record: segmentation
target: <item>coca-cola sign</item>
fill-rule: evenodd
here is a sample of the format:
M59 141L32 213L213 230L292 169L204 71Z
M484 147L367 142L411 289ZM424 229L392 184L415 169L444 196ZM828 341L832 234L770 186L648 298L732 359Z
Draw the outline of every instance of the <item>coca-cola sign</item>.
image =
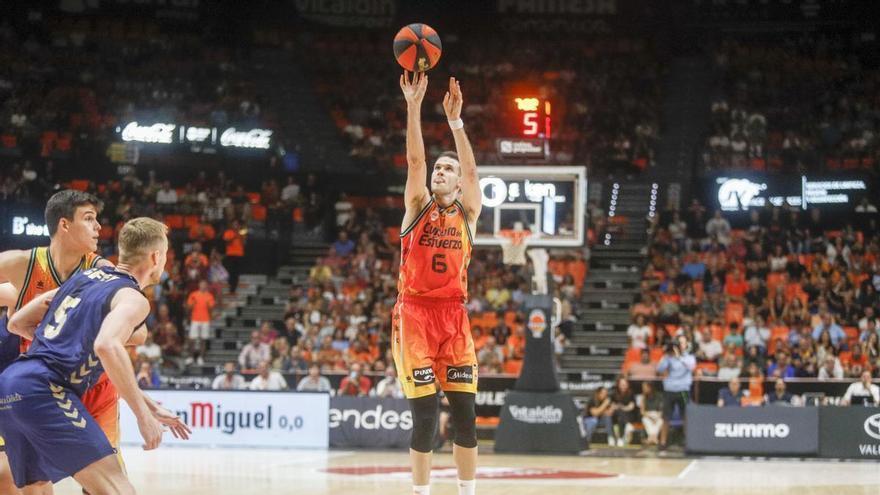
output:
M268 149L273 131L265 129L253 129L246 131L237 131L234 127L226 130L221 134L220 141L221 146L247 148Z
M260 128L240 129L233 127L224 128L193 126L170 123L160 123L144 124L134 121L116 128L116 132L120 135L121 140L127 142L168 145L189 145L192 151L202 151L213 147L264 150L270 149L274 130Z

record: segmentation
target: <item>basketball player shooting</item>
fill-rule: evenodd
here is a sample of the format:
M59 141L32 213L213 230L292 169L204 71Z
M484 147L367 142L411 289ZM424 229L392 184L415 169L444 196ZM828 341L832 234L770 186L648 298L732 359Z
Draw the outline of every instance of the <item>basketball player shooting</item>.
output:
M392 317L392 350L404 392L410 403L414 424L410 450L414 495L429 495L432 442L438 419L437 381L449 400L455 433L453 455L458 471L458 491L460 495L474 495L477 452L475 421L475 396L477 388L477 362L465 305L467 294L467 270L472 248L472 237L481 209L481 195L474 155L461 119L462 95L459 82L451 77L443 105L456 144L456 152L444 152L435 160L430 178L430 191L425 184L427 170L424 144L420 124L422 103L427 89L428 77L424 72L411 75L406 72L400 77L400 86L407 103L407 125L406 144L408 175L405 190L405 212L402 224L399 293Z

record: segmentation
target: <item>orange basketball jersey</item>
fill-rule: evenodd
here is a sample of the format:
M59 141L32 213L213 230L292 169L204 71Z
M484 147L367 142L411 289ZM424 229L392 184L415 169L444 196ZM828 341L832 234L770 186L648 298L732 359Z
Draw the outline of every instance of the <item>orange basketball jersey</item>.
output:
M401 262L398 291L401 296L413 296L433 298L448 298L459 297L464 300L467 296L467 268L470 260L472 247L472 238L462 204L457 201L448 207L444 208L437 204L432 198L415 219L401 234Z
M93 252L83 256L78 266L62 280L61 276L54 265L48 247L31 248L30 259L23 283L15 307L16 311L40 295L44 293L59 287L63 282L81 270L92 268L103 258ZM30 340L22 339L20 352L24 353L30 345Z

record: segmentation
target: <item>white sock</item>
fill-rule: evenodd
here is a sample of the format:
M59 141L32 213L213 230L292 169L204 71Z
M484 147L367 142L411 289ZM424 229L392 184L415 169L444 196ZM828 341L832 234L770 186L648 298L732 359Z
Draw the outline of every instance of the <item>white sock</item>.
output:
M475 495L475 487L476 483L475 479L473 480L465 480L457 479L458 493L460 495Z
M430 485L413 485L413 495L430 495Z

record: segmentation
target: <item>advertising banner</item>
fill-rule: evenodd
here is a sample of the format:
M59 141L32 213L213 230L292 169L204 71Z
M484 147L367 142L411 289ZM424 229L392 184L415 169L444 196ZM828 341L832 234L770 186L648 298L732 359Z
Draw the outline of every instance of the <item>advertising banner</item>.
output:
M819 413L815 407L775 407L771 406L758 408L727 408L690 404L687 409L686 422L686 448L688 452L719 454L794 455L814 455L818 452L819 446L817 431L819 427Z
M855 406L853 407L824 407L819 410L820 417L819 454L822 457L864 459L880 460L880 408Z
M408 401L404 399L361 397L342 396L330 398L329 425L329 442L331 447L405 448L409 446L413 423Z
M562 392L551 393L508 391L500 422L495 434L495 452L531 452L578 453L585 445L578 422L579 413L570 395Z
M188 391L160 390L148 392L151 397L168 409L178 414L194 433L189 440L177 440L170 433L163 436L163 443L202 446L328 448L329 395L316 393L209 391L195 393ZM122 443L140 445L142 441L134 415L127 406L121 406Z

